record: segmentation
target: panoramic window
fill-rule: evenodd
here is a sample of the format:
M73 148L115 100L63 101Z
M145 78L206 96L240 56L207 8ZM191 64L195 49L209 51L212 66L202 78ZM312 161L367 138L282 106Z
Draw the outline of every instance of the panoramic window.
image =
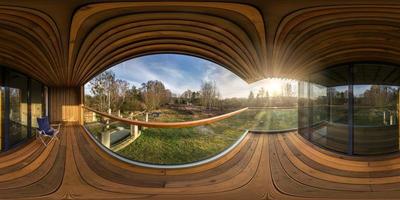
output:
M375 63L357 63L347 65L337 66L310 76L307 84L299 84L299 90L310 92L303 98L299 98L299 120L304 128L299 129L300 134L309 140L321 146L337 151L345 153L361 155L368 155L390 153L399 151L399 131L398 122L399 86L398 77L400 72L395 66L391 65ZM309 100L308 104L303 103L304 99Z
M85 111L84 116L85 126L94 138L102 145L118 155L134 161L155 164L182 164L194 162L210 158L235 144L248 130L261 131L270 131L297 128L297 82L292 80L268 79L249 84L225 68L207 60L191 56L176 54L155 54L131 59L114 66L98 75L85 84ZM136 121L141 123L126 123Z
M0 91L0 107L1 111L0 116L0 151L6 151L21 144L28 139L34 136L37 127L36 118L43 116L44 112L43 101L44 103L44 86L39 82L25 75L4 67L0 67L0 76L4 78L1 82Z

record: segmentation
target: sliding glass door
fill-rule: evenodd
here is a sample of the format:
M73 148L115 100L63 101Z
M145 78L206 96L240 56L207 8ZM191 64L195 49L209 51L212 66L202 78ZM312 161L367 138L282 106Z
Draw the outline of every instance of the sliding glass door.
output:
M12 72L7 72L6 85L7 85L6 92L6 101L8 104L7 108L8 121L7 126L8 124L9 142L9 146L11 147L19 143L28 138L28 87L28 78L18 73Z
M43 84L25 75L3 67L0 67L0 151L5 151L22 143L35 135L37 124L36 119L44 115L45 111L45 97Z

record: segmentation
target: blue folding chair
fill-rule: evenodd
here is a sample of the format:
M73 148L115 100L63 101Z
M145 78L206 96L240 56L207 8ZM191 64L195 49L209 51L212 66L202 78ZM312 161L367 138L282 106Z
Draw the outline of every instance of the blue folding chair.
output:
M37 118L38 127L37 130L36 138L40 138L41 141L46 147L51 141L55 140L59 140L57 136L59 133L61 124L57 124L51 125L47 116L43 116L45 117ZM50 139L46 144L46 138L50 138ZM58 128L53 128L52 126L56 127Z

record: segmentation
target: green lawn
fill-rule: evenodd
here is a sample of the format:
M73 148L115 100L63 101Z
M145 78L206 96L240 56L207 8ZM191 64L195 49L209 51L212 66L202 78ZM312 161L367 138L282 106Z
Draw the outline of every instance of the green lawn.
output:
M297 109L265 109L261 110L250 109L246 111L234 116L212 124L208 125L189 128L169 129L165 129L149 128L142 131L142 135L131 144L116 153L132 160L149 163L160 164L179 164L188 163L205 159L217 154L230 146L247 130L271 130L297 128ZM87 125L90 132L100 138L101 132L104 131L104 126L98 127ZM180 119L170 119L169 121L182 121L178 114L175 118ZM112 124L109 128L115 128L117 124Z
M297 108L292 108L294 109L259 109L249 110L248 116L252 117L253 126L248 129L252 130L259 130L263 131L274 130L279 130L297 128L298 124L298 112Z
M157 117L156 117L151 114L149 114L149 121L166 122L179 122L196 120L208 118L219 115L223 114L231 111L222 112L224 111L204 111L196 109L190 110L178 109L180 110L171 109L167 108L163 108L152 112L157 112L161 114ZM135 117L134 118L141 121L145 121L145 114L141 114L139 115L135 115ZM127 117L128 115L124 116Z

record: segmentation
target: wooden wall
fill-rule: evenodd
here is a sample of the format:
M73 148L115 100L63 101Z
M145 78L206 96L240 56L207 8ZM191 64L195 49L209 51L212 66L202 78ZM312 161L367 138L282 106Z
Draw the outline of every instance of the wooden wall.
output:
M52 123L57 122L79 122L80 118L81 118L80 114L81 94L81 87L54 87L50 88L49 95L50 102L49 109L50 119Z

